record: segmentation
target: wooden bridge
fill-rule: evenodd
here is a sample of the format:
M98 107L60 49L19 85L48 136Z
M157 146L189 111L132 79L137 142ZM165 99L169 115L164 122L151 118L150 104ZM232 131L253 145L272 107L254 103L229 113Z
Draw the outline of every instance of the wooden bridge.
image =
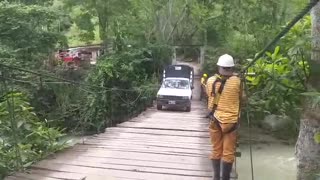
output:
M29 173L18 173L13 176L7 177L6 180L59 180L63 179L68 180L85 180L130 179L184 179L188 180L203 179L210 179L212 170L208 157L210 149L210 144L208 134L208 120L203 118L203 105L198 101L194 101L192 105L193 110L189 113L174 111L158 111L153 108L145 112L139 116L127 122L120 124L116 127L108 128L104 134L96 135L86 140L84 144L78 144L73 147L58 154L53 158L44 160L32 166Z
M212 169L210 160L208 159L211 147L209 138L208 125L209 121L205 117L205 105L198 100L200 83L197 79L195 86L191 112L175 111L167 111L169 110L158 111L154 108L149 109L137 117L111 128L107 128L105 133L93 136L87 139L84 143L78 144L71 148L63 151L34 165L25 173L17 173L6 178L6 180L111 180L115 179L124 180L160 180L164 179L169 180L212 180Z

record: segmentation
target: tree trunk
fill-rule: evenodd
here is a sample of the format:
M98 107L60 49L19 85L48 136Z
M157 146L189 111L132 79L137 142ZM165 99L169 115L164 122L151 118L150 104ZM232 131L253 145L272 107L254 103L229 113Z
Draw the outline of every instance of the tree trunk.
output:
M298 169L297 180L315 180L320 177L320 144L317 143L315 139L315 135L320 132L320 107L319 102L314 101L315 98L310 98L305 100L304 109L300 124L300 131L296 146L296 155L298 162ZM311 12L312 22L312 55L310 63L311 70L311 74L310 81L308 85L313 89L320 90L320 3L318 3Z
M99 34L100 40L104 41L103 42L103 45L106 46L107 36L108 25L108 21L109 11L108 12L109 1L107 0L98 1L94 0L93 3L93 5L98 17L99 30Z
M320 115L309 109L310 110L305 110L304 114L302 117L300 124L300 131L297 143L296 150L297 154L296 154L298 161L298 173L297 180L316 180L316 177L320 177L320 145L316 143L314 136L318 132L320 132ZM317 112L320 112L320 110L318 107ZM307 104L306 108L311 105Z

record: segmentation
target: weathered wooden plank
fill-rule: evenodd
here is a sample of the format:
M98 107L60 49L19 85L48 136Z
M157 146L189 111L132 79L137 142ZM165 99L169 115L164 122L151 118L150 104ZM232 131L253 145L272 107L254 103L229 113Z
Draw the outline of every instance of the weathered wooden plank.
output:
M176 143L176 144L152 142L143 142L123 141L117 140L119 141L112 141L108 142L96 140L92 140L90 141L86 141L85 144L81 144L84 145L109 146L109 145L116 146L120 146L125 145L123 146L130 145L135 145L140 146L138 145L149 146L159 148L173 148L191 150L200 150L209 151L211 150L211 146L194 145L185 143L184 144L180 144Z
M160 123L156 123L148 122L150 123L138 122L125 122L127 123L120 124L116 127L121 128L132 128L141 129L160 130L181 131L193 132L197 132L208 133L209 131L209 126L201 125L182 125L170 123L164 123L166 122Z
M181 117L181 115L185 116L186 117L193 117L202 118L203 113L207 111L206 110L195 108L192 109L194 110L188 113L181 111L175 111L169 110L160 111L156 109L153 106L146 111L135 117L133 118L140 117L151 117L151 118L155 116L161 116L159 115L166 116L170 116L168 115L175 117ZM198 103L194 101L193 101L192 103Z
M179 126L189 128L198 128L200 126L208 129L208 123L204 122L196 122L182 121L178 123L177 122L169 121L168 120L168 119L155 120L153 119L146 119L142 121L140 120L136 120L128 121L125 123L122 124L128 124L132 123L137 124L151 125L164 126L162 125L171 126ZM180 121L178 120L173 120L176 121Z
M77 145L77 148L84 149L89 149L93 148L102 149L118 149L126 151L126 150L130 148L132 150L150 151L167 152L194 154L200 154L198 155L206 154L210 152L210 149L192 149L188 148L170 147L171 146L165 147L156 147L151 145L139 144L141 145L133 144L115 144L111 143L105 144L89 144L85 143L87 144L81 144Z
M125 127L129 128L129 127L133 128L148 129L161 129L168 130L185 131L203 132L207 132L208 130L203 127L199 126L200 127L185 127L177 125L178 126L163 125L159 126L150 124L151 125L137 124L132 124L134 123L128 124L128 123L126 124L120 124L116 126L119 127Z
M201 179L208 180L212 178L208 177L194 176L178 175L166 173L164 174L159 173L139 172L134 170L130 171L112 170L90 167L85 167L69 165L64 165L52 163L48 164L43 163L41 166L37 165L33 166L34 168L46 170L65 172L71 172L81 174L86 173L84 174L93 175L104 175L108 177L109 176L111 177L116 176L127 175L125 176L134 178L151 179L159 179L174 180L179 179L194 180Z
M164 135L155 135L154 133L154 136L147 134L146 135L145 134L133 133L133 135L131 136L135 136L136 137L127 137L131 135L125 135L130 133L118 134L111 134L109 133L95 138L88 138L84 141L95 140L105 141L106 139L110 140L115 139L119 139L119 140L123 139L127 139L138 140L136 141L143 139L147 140L152 141L156 140L156 142L165 142L169 143L173 145L172 142L180 143L181 144L185 143L196 144L200 144L209 145L206 143L210 142L210 138L208 137L200 137L193 139L191 138L195 136L191 136L189 140L187 136L186 139L190 141L180 141L181 139L178 140L179 137L183 138L183 136L173 136L166 138L164 138ZM141 135L145 135L143 138L143 136L142 136Z
M168 121L167 119L155 121L152 119L146 119L148 120L140 121L128 121L125 123L122 124L141 124L150 125L165 126L163 125L170 126L179 126L189 128L197 128L201 127L209 129L209 125L205 122L195 122L181 121L180 123L171 121ZM173 121L177 121L179 120L175 120Z
M108 141L115 140L122 141L120 140L127 141L134 141L139 142L143 141L150 142L156 142L159 144L163 143L162 142L174 145L174 144L178 143L183 144L190 144L190 146L209 146L210 140L205 138L197 140L189 141L179 141L173 138L171 139L165 139L160 137L156 138L156 137L153 138L148 136L144 138L145 137L135 137L131 138L115 136L107 136L105 137L101 137L96 139L100 141L105 141L110 140ZM90 139L86 140L89 141L90 141Z
M95 150L95 149L99 150L108 151L113 150L111 151L128 152L128 149L130 149L130 152L150 153L154 153L154 152L166 154L175 155L181 155L197 157L208 157L210 152L211 151L200 151L202 150L194 151L196 150L191 151L180 149L181 150L173 148L171 149L164 149L139 146L111 146L105 145L107 146L102 146L94 145L96 146L88 145L84 145L77 148L77 149L81 151L83 150L87 150L91 149Z
M82 178L82 180L106 180L104 179L116 180L116 178L110 176L102 175L101 176L97 175L87 175L83 173L76 173L57 171L46 170L31 168L30 172L33 174L36 174L44 176L51 177L55 178L62 179L66 178L72 180L75 178Z
M67 161L56 159L54 160L49 160L51 161L46 160L39 163L38 166L47 165L45 164L56 165L54 164L62 166L69 165L80 167L86 167L103 169L108 170L119 170L128 171L145 172L152 173L165 174L186 175L191 176L206 177L210 177L211 173L210 171L189 170L178 169L174 169L163 167L161 168L157 167L143 166L139 166L131 164L132 165L112 164L110 163L106 164L95 162L84 162L75 160L71 161Z
M22 178L11 176L7 176L9 177L5 177L4 180L29 180L26 178Z
M209 138L205 137L183 137L179 136L161 135L152 134L144 135L146 134L128 133L110 133L108 132L104 134L99 136L100 137L106 137L131 138L140 138L151 139L155 139L159 141L163 141L172 140L180 142L196 142L200 141L208 142L209 140Z
M184 164L203 165L208 166L210 163L209 159L205 157L191 157L179 155L170 155L145 153L133 152L119 152L115 151L111 152L91 151L71 151L67 152L64 152L64 154L69 155L81 156L86 157L108 158L124 159L129 160L140 160L157 162L178 163L183 165Z
M140 137L130 138L122 137L118 137L112 136L114 137L108 137L96 139L91 139L84 142L84 143L88 142L89 143L108 143L109 140L111 144L113 142L125 143L129 141L131 142L140 143L146 142L147 143L154 143L160 145L167 145L175 147L173 146L177 145L187 145L187 147L201 148L206 148L211 146L210 144L210 140L208 139L204 139L197 141L196 140L192 141L186 141L184 142L178 141L174 139L167 139L159 137L158 139L154 138L148 138L144 139Z
M190 137L188 136L195 137L209 137L209 132L204 132L180 131L171 131L165 130L147 129L143 129L143 132L142 130L137 128L114 127L112 128L108 128L107 127L106 132L119 133L130 133L149 134L156 134L156 135L161 134L168 135L177 136Z
M62 180L60 179L67 180L87 180L86 177L87 176L76 174L77 173L59 172L36 170L32 170L32 169L27 172L29 173L19 173L15 175L17 177L34 179L38 180L42 179L51 180Z
M92 162L108 164L130 165L142 166L151 167L166 168L173 169L201 171L210 171L211 167L206 164L201 165L185 164L176 163L170 162L159 162L144 160L133 160L127 159L109 158L93 157L79 156L70 154L64 155L66 154L62 154L57 156L54 160L57 159L68 161Z
M170 119L173 119L177 117L180 118L183 116L184 117L193 117L200 118L204 118L206 117L202 116L205 111L198 111L200 110L189 112L191 113L187 113L179 111L160 111L153 109L148 109L148 110L141 114L133 118L142 117L150 118L162 116L167 116L174 117ZM192 102L195 103L197 102Z
M128 130L129 131L106 131L106 132L95 137L92 138L95 138L109 136L110 134L113 135L117 135L122 134L126 135L127 134L138 135L146 137L159 136L164 137L166 136L174 138L184 138L188 139L188 138L192 139L205 138L209 138L209 132L187 131L179 131L177 132L173 130L169 130L153 129L147 129L131 128L127 128L126 126L126 129L132 129L132 131ZM189 133L189 135L183 135L186 134ZM141 131L139 132L136 131Z
M204 141L203 143L191 142L187 142L183 143L174 141L169 141L169 140L164 142L150 139L146 140L145 139L145 144L153 144L165 146L171 146L175 147L176 145L178 146L196 149L207 149L211 147L211 145L209 145L210 141ZM93 140L83 142L85 143L87 142L89 145L90 143L97 144L99 143L104 144L108 144L107 140L110 140L110 143L116 142L120 144L120 143L125 144L130 141L130 143L144 143L144 140L142 139L134 138L136 139L120 138L113 138L115 139L109 138L105 138L104 140L102 139ZM105 140L107 141L104 141Z
M120 125L132 125L133 127L136 125L142 125L142 124L146 125L150 125L150 127L154 127L151 125L162 126L172 126L177 127L194 128L201 128L195 130L208 129L209 127L208 123L204 122L192 123L193 122L183 121L175 120L167 118L166 117L166 121L160 120L159 121L151 119L151 121L147 121L150 119L148 119L144 121L129 121L119 124Z
M117 170L136 171L140 172L161 173L165 173L170 174L174 173L178 175L181 173L182 175L186 175L195 176L195 175L200 176L210 176L211 173L209 169L205 170L207 171L187 170L173 169L166 167L159 168L151 167L147 166L149 162L148 162L141 166L135 165L137 164L131 165L132 166L126 164L122 165L110 163L111 162L104 163L93 161L95 162L85 162L77 160L71 160L65 161L64 159L60 160L59 159L55 159L47 162L43 160L41 163L37 164L42 167L46 165L42 163L59 164L61 164L61 166L68 165L72 165L84 167L100 168L105 169Z
M210 121L207 119L202 118L188 117L189 118L181 117L172 117L160 116L157 116L153 117L145 117L132 119L126 122L143 122L147 123L148 122L159 123L163 122L170 123L188 123L188 125L195 125L198 123L202 124L207 123Z
M19 173L18 173L14 175L15 177L22 178L30 180L84 180L84 178L78 179L74 179L62 178L64 179L60 178L56 178L48 177L41 175L35 174L31 174L23 173L25 174Z
M91 175L93 174L87 175L81 175L81 173L75 173L65 172L53 171L45 170L33 169L30 171L34 174L39 174L47 176L59 177L57 178L60 180L66 177L65 176L65 175L69 176L70 174L78 176L81 176L86 177L82 180L115 180L119 179L128 180L140 180L142 179L134 178L125 177L119 176L121 177L116 177L105 175ZM84 174L83 172L82 174Z
M148 122L159 123L163 122L170 123L178 123L176 122L184 123L188 123L188 125L194 125L198 123L201 124L207 123L208 121L208 119L204 118L194 117L188 116L190 117L181 117L176 116L176 117L159 116L156 116L152 117L145 117L135 118L128 121L129 122Z
M141 140L135 140L129 141L126 139L115 139L115 140L108 142L100 140L93 140L87 141L82 145L124 145L126 144L131 145L129 144L136 145L144 145L156 147L162 148L160 147L165 147L180 148L198 150L211 150L211 145L200 144L184 143L178 143L164 142L148 141L144 142Z
M189 116L184 117L183 115L169 116L169 114L163 114L161 115L157 113L157 115L155 116L138 116L129 120L129 121L126 122L148 122L153 121L154 123L164 121L168 123L171 122L191 123L189 124L196 123L204 123L209 122L209 119L204 117L200 117L199 115Z
M100 153L108 153L112 154L123 153L127 153L125 152L131 153L144 154L160 156L174 156L179 157L196 158L206 158L210 155L204 155L186 154L179 153L167 152L159 152L149 151L131 150L132 149L125 151L110 149L95 149L95 152ZM89 149L77 149L79 148L75 149L74 148L73 152L82 152L84 153L90 151Z
M114 142L116 141L125 143L129 141L136 142L143 142L158 143L159 145L163 143L168 144L173 146L176 144L180 144L184 145L189 144L189 147L209 147L210 145L210 140L192 141L186 141L182 143L179 141L172 139L167 139L163 138L162 140L158 140L162 138L159 137L159 139L152 138L148 138L144 139L139 137L134 138L118 137L108 137L104 138L95 140L88 140L84 142L94 142L103 143L108 141Z
M114 148L106 150L107 149L101 149L95 148L96 151L98 151L100 150L104 152L117 152L121 153L124 152L141 153L149 154L160 155L166 155L179 156L196 157L209 157L209 152L208 155L204 154L201 155L188 153L183 153L165 152L156 152L144 150L134 150L126 151L122 149L114 149ZM87 149L77 149L73 151L76 152L86 152L89 150Z

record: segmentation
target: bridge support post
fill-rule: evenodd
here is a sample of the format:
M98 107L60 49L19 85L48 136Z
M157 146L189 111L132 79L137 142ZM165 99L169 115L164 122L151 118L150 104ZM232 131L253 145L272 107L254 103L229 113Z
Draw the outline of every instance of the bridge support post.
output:
M172 65L173 65L177 64L176 55L176 48L178 47L174 46L172 48Z
M203 47L200 47L200 54L199 63L201 66L202 67L204 63L205 55L205 46L201 46Z

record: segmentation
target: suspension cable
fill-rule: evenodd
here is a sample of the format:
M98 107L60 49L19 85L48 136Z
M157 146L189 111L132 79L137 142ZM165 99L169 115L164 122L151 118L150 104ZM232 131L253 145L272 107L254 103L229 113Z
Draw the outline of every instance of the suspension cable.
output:
M249 102L247 102L246 115L249 131L249 150L250 156L251 172L251 179L254 180L254 167L253 160L252 143L252 128L251 123L250 116L249 112L250 106ZM248 97L249 92L248 87L246 81L246 76L244 76L243 81L244 89L246 97L247 95Z
M242 73L246 72L248 68L252 66L257 60L263 56L265 52L266 52L274 45L285 35L289 32L292 27L308 13L319 1L320 0L311 0L307 5L292 21L290 21L288 25L274 38L263 50L258 53L255 57L246 67L241 70Z

